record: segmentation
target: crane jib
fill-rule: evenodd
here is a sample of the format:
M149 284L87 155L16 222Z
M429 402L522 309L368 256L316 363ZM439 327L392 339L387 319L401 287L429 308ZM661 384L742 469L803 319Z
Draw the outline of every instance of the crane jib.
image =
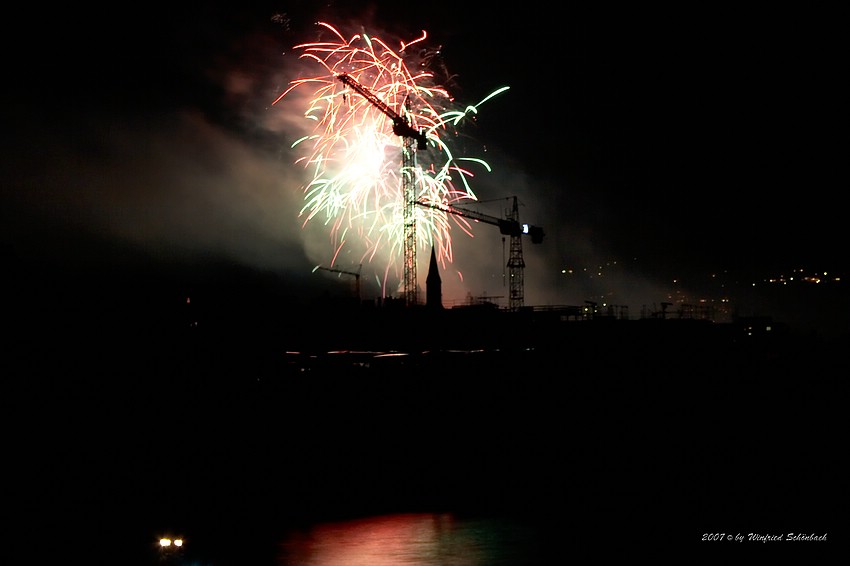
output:
M394 111L365 87L358 82L348 74L342 73L336 76L344 84L352 88L367 99L371 104L392 119L393 125L393 133L401 137L405 137L413 139L417 141L417 150L425 150L427 147L427 138L424 130L417 130L411 126L406 118Z

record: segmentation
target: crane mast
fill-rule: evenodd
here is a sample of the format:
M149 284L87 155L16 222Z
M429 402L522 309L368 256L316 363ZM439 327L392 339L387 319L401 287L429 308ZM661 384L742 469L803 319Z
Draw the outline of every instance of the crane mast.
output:
M412 172L415 165L414 150L414 140L419 151L427 148L427 139L423 130L417 130L411 126L407 118L397 113L365 87L348 74L342 73L336 76L341 82L355 91L392 120L393 133L403 138L402 161L401 169L403 204L403 277L404 301L406 306L412 306L418 303L417 290L415 204L416 199L415 180Z
M508 269L509 287L509 310L516 311L520 309L524 304L524 269L525 265L522 250L522 231L512 230L510 236L510 248L509 259L507 265ZM512 209L506 214L512 225L519 226L519 215L517 198L514 195Z
M415 163L412 149L413 139L409 137L403 137L402 164L403 218L403 278L404 300L406 306L410 307L418 304L416 248L416 228L414 204L416 200L415 189L415 180L412 173Z

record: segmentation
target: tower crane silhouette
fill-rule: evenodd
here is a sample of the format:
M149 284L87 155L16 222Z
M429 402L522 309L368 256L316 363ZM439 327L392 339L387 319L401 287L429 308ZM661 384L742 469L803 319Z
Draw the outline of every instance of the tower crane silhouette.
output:
M355 293L359 302L361 298L360 279L360 272L362 268L362 263L358 268L357 272L354 272L340 269L321 266L316 266L312 271L321 270L341 274L352 275L355 279Z
M511 208L505 210L506 219L491 216L472 210L453 205L428 203L417 201L418 205L498 226L502 235L510 236L510 255L507 263L509 282L509 310L516 311L524 306L524 263L522 247L522 236L526 234L530 236L533 244L541 243L545 235L543 228L526 224L520 224L519 217L518 199L513 195Z
M396 112L351 76L345 73L339 73L336 78L359 94L392 120L393 133L403 138L401 174L402 182L404 238L403 243L403 277L404 301L406 306L417 305L416 246L415 205L416 200L414 175L409 170L415 165L414 140L419 151L427 148L427 139L424 131L415 129L410 123L407 117Z

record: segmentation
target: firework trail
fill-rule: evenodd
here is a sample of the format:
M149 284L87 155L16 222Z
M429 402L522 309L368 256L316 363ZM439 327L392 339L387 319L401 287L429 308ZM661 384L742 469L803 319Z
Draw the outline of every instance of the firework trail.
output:
M477 104L464 107L455 107L452 97L426 68L433 54L423 47L427 34L393 49L381 39L360 33L346 39L334 26L319 22L332 35L332 40L297 45L301 58L316 66L316 74L292 80L287 88L272 104L277 104L295 89L310 89L309 102L303 116L315 122L311 134L296 141L292 146L301 148L304 156L297 160L309 173L310 179L304 187L303 223L321 221L330 227L334 251L332 264L353 240L366 247L359 263L372 261L380 249L387 253L389 260L380 285L385 293L389 274L395 265L397 275L404 239L402 175L413 180L417 202L425 206L414 207L418 247L429 248L433 245L441 262L452 261L451 226L456 226L471 236L471 226L464 218L432 207L477 199L469 181L474 175L472 168L490 171L489 165L481 159L454 156L447 140L458 135L457 126L487 100L509 88L502 87ZM338 77L344 74L354 79L427 138L427 148L416 152L412 165L402 170L403 140L393 132L392 119L368 100L344 84Z

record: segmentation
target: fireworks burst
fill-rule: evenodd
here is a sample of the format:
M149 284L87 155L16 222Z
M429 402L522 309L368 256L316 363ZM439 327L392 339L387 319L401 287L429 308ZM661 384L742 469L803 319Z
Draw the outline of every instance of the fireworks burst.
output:
M292 80L288 87L272 104L277 104L295 89L309 89L309 102L303 116L315 122L311 134L296 141L292 146L303 150L303 156L297 160L309 173L310 179L304 186L303 223L322 221L330 227L334 249L332 265L343 249L356 243L365 247L359 262L371 262L382 249L389 258L380 287L386 291L388 276L395 265L397 275L404 239L402 178L412 179L416 199L415 216L417 245L423 248L435 247L440 262L452 261L452 227L456 226L471 236L471 225L462 217L433 207L478 199L470 184L474 169L491 171L483 159L453 156L448 140L458 136L457 128L465 118L476 114L479 106L510 87L499 88L474 106L458 107L446 89L438 84L428 65L435 53L424 48L427 33L394 49L381 39L360 33L347 39L334 27L326 23L318 23L331 34L332 40L297 45L301 58L316 66L317 74ZM424 133L427 144L406 160L402 159L403 152L410 150L394 132L393 119L338 78L345 74L369 91L385 106L404 118L415 130Z

